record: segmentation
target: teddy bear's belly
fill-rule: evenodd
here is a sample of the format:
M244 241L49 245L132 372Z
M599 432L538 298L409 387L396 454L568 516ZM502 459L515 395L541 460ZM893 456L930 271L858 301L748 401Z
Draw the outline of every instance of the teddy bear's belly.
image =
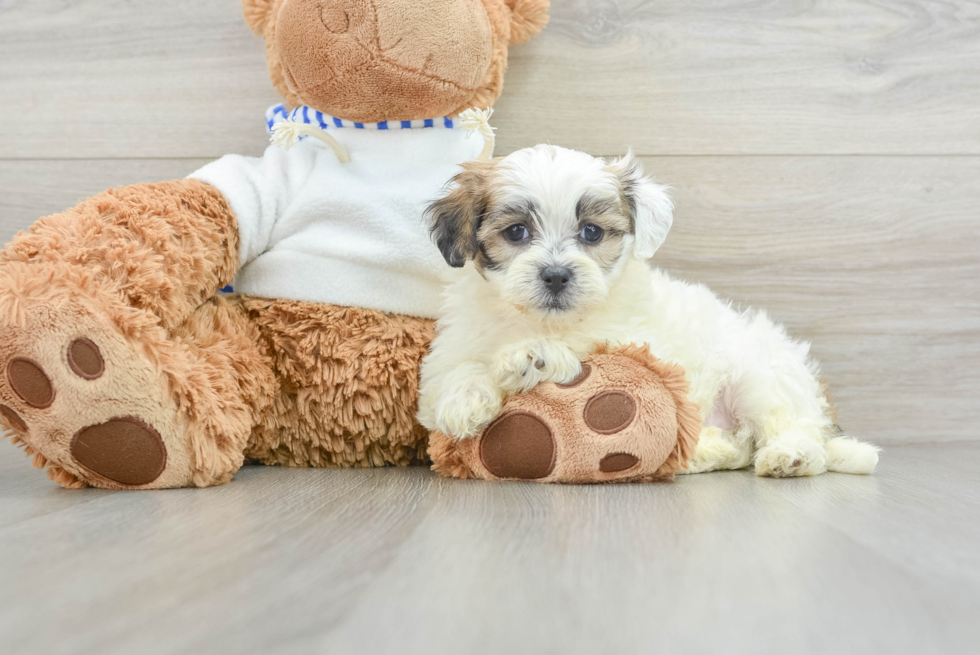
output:
M461 129L429 129L371 132L353 129L333 130L338 141L351 155L351 163L341 163L329 148L307 139L288 151L272 145L261 158L227 156L195 172L193 177L216 187L229 202L237 221L241 267L236 275L234 290L247 295L367 308L392 313L435 318L441 308L441 293L452 272L431 240L424 213L427 205L459 170L460 165L480 153L479 139L468 139Z
M439 311L448 268L423 231L419 230L420 234L405 238L402 243L417 242L414 248L391 252L386 248L381 248L375 259L369 246L359 250L352 247L345 255L339 247L336 252L329 248L318 249L316 240L309 239L307 244L298 245L291 242L275 247L241 269L237 275L234 286L236 292L254 296L350 306L415 316L436 317ZM318 242L329 245L329 238Z

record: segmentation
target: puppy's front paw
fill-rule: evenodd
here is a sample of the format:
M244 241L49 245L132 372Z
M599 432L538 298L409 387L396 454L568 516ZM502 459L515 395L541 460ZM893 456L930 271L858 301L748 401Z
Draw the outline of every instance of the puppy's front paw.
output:
M542 378L547 362L533 342L522 342L517 344L513 344L501 350L498 354L493 367L493 376L501 388L508 393L515 393L527 391L537 385Z
M441 397L437 403L435 420L437 429L447 435L460 439L474 437L481 433L484 427L500 413L503 401L502 392L486 379L475 379L465 383L458 388L450 390Z
M544 380L565 383L572 381L581 371L581 363L576 355L564 344L534 339L513 344L499 351L493 370L494 376L499 386L508 393L518 393L528 391Z

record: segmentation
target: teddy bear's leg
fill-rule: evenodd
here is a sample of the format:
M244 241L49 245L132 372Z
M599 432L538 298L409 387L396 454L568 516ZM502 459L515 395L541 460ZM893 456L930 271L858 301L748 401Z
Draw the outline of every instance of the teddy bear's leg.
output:
M212 485L227 482L242 463L249 434L278 388L257 330L233 303L221 297L212 297L173 330L139 323L139 313L124 307L99 307L87 297L74 298L60 290L55 303L27 307L0 346L0 356L9 363L0 394L2 421L35 457L35 466L48 466L48 476L66 487L151 488Z
M357 467L412 464L425 460L428 431L416 420L420 360L427 351L434 332L434 321L364 309L284 300L242 298L251 322L258 327L267 346L280 391L253 431L245 455L251 460L288 466Z
M41 218L26 232L19 233L0 254L0 296L27 305L46 302L42 294L12 297L14 277L27 284L30 278L73 276L85 282L97 294L147 313L166 330L180 325L195 309L233 279L239 265L237 221L224 196L212 186L192 179L172 182L121 187L101 193L64 212ZM56 286L68 288L77 283L56 282ZM35 293L22 285L22 292Z
M70 211L42 219L26 234L19 235L0 256L0 367L0 417L41 467L49 463L49 476L65 486L91 485L114 488L147 488L214 484L227 480L241 462L243 448L258 405L271 394L272 375L267 365L263 374L257 336L249 333L248 319L225 300L212 298L216 289L231 278L237 265L237 242L234 217L219 192L199 182L189 181L115 189L90 199Z

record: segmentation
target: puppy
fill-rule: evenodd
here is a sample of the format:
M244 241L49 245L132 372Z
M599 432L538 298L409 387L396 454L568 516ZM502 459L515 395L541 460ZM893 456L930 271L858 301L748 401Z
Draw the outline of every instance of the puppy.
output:
M757 475L781 477L814 475L830 471L868 474L877 466L877 448L842 435L831 417L833 410L822 390L808 344L793 340L761 311L737 312L703 286L674 280L649 264L671 227L673 205L665 189L644 176L641 164L631 155L610 163L583 153L542 144L490 162L472 162L452 180L446 194L427 209L432 237L449 265L463 270L447 289L443 317L421 372L419 419L424 426L461 439L476 436L500 411L506 395L528 390L544 380L567 384L581 371L580 363L597 344L647 343L656 357L683 366L689 379L692 399L701 406L703 426L689 472L744 468L753 463Z

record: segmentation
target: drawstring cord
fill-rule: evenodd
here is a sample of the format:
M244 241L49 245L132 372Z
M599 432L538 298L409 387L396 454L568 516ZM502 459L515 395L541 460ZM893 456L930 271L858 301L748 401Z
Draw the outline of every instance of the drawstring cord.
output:
M327 145L334 153L341 163L348 163L350 159L348 154L335 138L324 130L311 125L290 120L283 120L272 126L271 142L289 151L298 142L301 136L310 136L318 139Z
M481 134L484 139L484 147L477 159L482 160L488 160L492 158L495 145L495 139L494 128L489 124L489 120L493 113L493 107L483 110L473 108L465 110L459 114L460 124L462 128L466 130L471 134L475 132Z
M271 139L272 143L288 150L297 144L302 136L308 136L316 138L324 143L330 148L341 163L348 163L350 159L348 154L338 141L325 130L313 125L286 119L276 123L271 127L272 134ZM484 147L477 159L482 160L488 160L492 157L495 146L495 139L494 128L490 126L489 120L493 112L492 108L484 110L473 108L464 111L459 114L460 126L470 134L479 133L484 139Z

